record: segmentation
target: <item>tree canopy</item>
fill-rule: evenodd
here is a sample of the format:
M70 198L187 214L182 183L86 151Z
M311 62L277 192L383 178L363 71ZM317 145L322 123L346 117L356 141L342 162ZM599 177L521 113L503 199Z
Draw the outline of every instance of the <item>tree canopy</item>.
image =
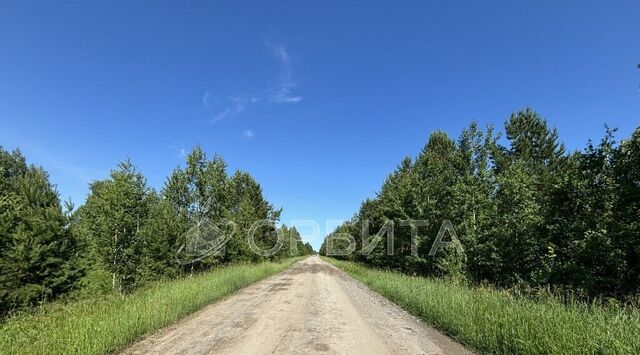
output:
M410 273L445 277L475 283L489 282L499 286L556 287L570 290L577 295L623 297L640 292L640 140L640 128L636 129L631 138L616 143L613 130L607 128L604 138L597 144L590 142L584 150L567 153L555 128L550 128L545 119L532 109L526 108L512 114L504 124L506 143L504 147L492 126L481 130L474 121L454 140L442 131L433 132L416 159L405 158L394 172L385 180L376 196L365 201L352 219L327 236L320 250L320 254L330 254L329 247L339 250L347 248L350 234L356 247L354 253L337 256ZM461 248L445 248L432 257L428 255L437 234L446 219L451 221ZM388 221L394 221L394 248L392 256L387 250L383 238L374 249L362 248L370 238L388 225ZM426 225L410 227L406 220L423 220Z
M142 285L155 280L193 274L222 264L238 262L252 262L311 254L313 250L309 243L304 243L295 227L277 226L281 212L265 199L260 184L247 172L237 171L229 177L225 161L219 155L209 159L200 147L196 146L187 156L184 167L178 167L171 173L160 191L150 188L144 176L130 160L125 160L112 171L107 179L92 182L86 202L75 210L69 205L64 212L57 193L42 167L28 166L20 151L8 152L0 148L0 285L0 315L22 307L30 306L64 295L107 293L127 293ZM202 255L179 255L191 243L208 243L212 237L222 237L220 248ZM270 253L257 253L255 248L274 251ZM250 240L247 236L250 230L254 232Z

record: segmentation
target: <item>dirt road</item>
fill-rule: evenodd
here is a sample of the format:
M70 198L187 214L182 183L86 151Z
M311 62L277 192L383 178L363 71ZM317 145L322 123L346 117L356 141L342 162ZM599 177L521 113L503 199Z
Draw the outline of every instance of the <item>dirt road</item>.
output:
M430 328L333 266L314 256L297 263L284 272L248 287L227 299L212 305L185 319L152 335L128 348L124 353L187 354L276 354L287 353L380 354L459 354L469 353L465 349L445 336Z

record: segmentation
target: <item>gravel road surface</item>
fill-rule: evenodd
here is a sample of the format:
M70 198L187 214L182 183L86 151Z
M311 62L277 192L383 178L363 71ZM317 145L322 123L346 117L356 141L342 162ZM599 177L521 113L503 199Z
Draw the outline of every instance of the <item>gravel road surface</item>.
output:
M252 285L227 298L204 309L140 341L124 351L124 353L141 354L301 354L314 353L347 354L470 354L467 350L447 337L426 325L333 266L315 255L295 264L286 271Z

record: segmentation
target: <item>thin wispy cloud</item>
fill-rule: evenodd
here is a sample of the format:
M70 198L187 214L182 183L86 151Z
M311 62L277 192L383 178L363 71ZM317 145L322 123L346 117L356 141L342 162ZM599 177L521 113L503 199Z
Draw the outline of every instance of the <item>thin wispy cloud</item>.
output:
M221 112L217 114L216 115L211 121L213 123L220 121L227 117L231 111L231 109L232 108L228 107Z
M242 95L240 96L230 96L225 99L225 103L226 107L219 111L212 120L212 122L216 122L224 119L228 117L237 115L244 111L248 105L253 104L261 100L255 96L249 95Z
M186 157L187 153L186 149L183 147L170 146L171 149L175 151L178 158L182 158Z
M243 137L249 140L250 139L252 139L255 135L255 133L251 130L244 130L242 133Z
M291 94L291 89L290 89L286 87L282 87L276 91L270 98L270 102L279 103L296 103L302 100L302 96L296 96Z
M293 72L291 66L290 56L286 48L282 45L275 45L267 42L267 46L270 48L272 55L279 60L281 69L278 85L274 88L268 98L268 102L279 103L297 103L302 100L301 96L292 94L292 90L296 85L293 79Z
M281 61L287 63L288 65L289 59L289 55L285 47L281 45L272 45L271 43L267 42L267 46L272 50L273 55L280 59Z
M202 104L204 108L208 108L210 105L211 93L210 91L206 91L202 96Z
M272 55L278 60L280 68L279 76L276 85L272 87L265 93L259 96L248 94L228 96L223 99L217 97L213 97L210 91L205 91L202 96L202 104L205 109L214 111L215 114L211 121L213 123L238 115L245 111L251 105L260 102L279 104L296 104L302 100L302 96L294 94L293 90L296 86L293 76L290 54L283 45L275 45L268 42L266 44Z

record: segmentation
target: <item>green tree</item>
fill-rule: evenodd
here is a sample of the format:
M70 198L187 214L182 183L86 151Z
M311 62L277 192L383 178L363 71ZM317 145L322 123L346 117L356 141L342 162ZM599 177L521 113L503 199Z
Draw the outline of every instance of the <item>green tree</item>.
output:
M149 213L149 191L144 176L138 172L132 163L128 160L118 165L118 169L112 171L109 179L92 183L91 190L86 203L82 210L81 220L86 226L91 245L100 267L112 274L112 288L122 293L130 291L140 279L140 267L142 263L143 237L142 233Z
M607 130L606 135L597 146L590 143L585 151L580 155L576 172L572 179L575 199L571 202L578 208L578 213L572 220L572 225L566 230L572 230L575 237L572 241L566 254L570 257L567 264L579 274L568 280L574 280L576 286L591 294L613 293L617 289L618 281L621 277L622 264L624 260L623 252L619 249L614 230L613 225L618 223L616 219L616 204L619 188L615 173L614 158L616 147L613 131Z
M235 256L236 258L247 259L258 261L265 258L251 250L248 240L249 233L252 227L256 228L253 236L253 240L256 246L263 250L268 250L276 245L278 237L275 225L281 214L281 210L277 210L264 198L261 187L252 176L245 172L237 171L232 177L230 182L232 194L231 203L232 208L230 216L235 226L235 232L232 238L227 245L229 257ZM265 221L265 225L258 228L256 224L261 221ZM282 249L289 246L283 245Z
M458 141L458 161L456 165L458 178L456 183L453 187L453 201L454 207L451 218L459 239L466 254L466 277L476 280L492 279L495 272L494 258L495 254L494 239L490 231L496 218L495 192L498 188L491 162L491 153L496 145L496 137L493 131L493 127L489 127L484 132L478 127L476 122L472 122L469 127L462 132Z
M427 256L443 221L451 219L455 211L454 200L454 187L459 177L456 170L458 163L458 154L456 144L445 132L437 131L430 135L429 140L416 160L414 170L416 175L417 209L414 218L428 221L428 226L423 229L425 234L418 238L418 253L423 256ZM458 251L445 250L433 257L426 258L425 268L421 272L428 274L450 275L459 274L464 267L466 256Z
M494 253L498 256L497 265L495 265L497 281L504 285L514 284L520 281L530 281L540 262L540 251L543 246L539 245L535 235L543 221L539 205L535 199L536 191L532 178L522 164L512 164L498 176L499 187L496 198L498 207L496 225L492 232L496 240Z
M622 285L620 292L624 294L632 294L640 292L640 127L635 129L630 139L623 141L618 150L614 153L616 182L618 195L615 208L617 212L614 221L614 225L618 248L624 252L624 265L620 281Z
M466 279L473 282L489 281L502 286L559 286L587 296L623 296L636 294L640 288L640 162L640 128L627 140L617 143L610 129L598 145L590 143L584 151L567 155L556 131L536 112L528 108L512 114L505 124L507 146L501 146L491 126L483 132L473 121L455 143L443 132L434 132L414 162L407 158L384 182L379 193L363 202L354 217L326 237L320 249L321 254L327 254L329 244L344 251L351 240L344 235L351 235L357 247L356 255L344 255L339 257L361 261L378 267L398 269L406 272ZM435 259L427 254L444 219L450 219L462 246L461 250L450 248L437 252ZM395 222L395 254L389 256L383 241L363 254L362 249L381 236L375 236L390 219ZM418 229L417 240L418 256L406 255L411 245L410 229L397 224L404 219L427 220L429 226ZM363 230L367 232L363 241L359 234Z
M505 124L506 135L510 145L508 149L503 149L506 153L506 157L500 153L496 154L497 170L499 176L509 169L511 165L517 165L516 170L521 170L522 176L527 175L527 185L535 191L531 195L531 204L535 205L541 220L527 232L527 245L532 246L528 250L526 275L522 274L525 270L516 268L519 275L512 274L525 281L536 284L546 283L557 260L556 247L553 236L552 222L557 216L552 204L553 200L553 190L559 183L563 171L566 171L568 162L565 153L564 145L559 142L559 136L555 128L549 128L545 119L533 110L527 108L512 114Z
M224 234L229 234L233 232L231 226L226 223L230 216L231 201L229 180L226 171L226 164L222 158L216 155L210 161L200 146L197 146L186 156L186 168L176 168L168 179L162 191L162 196L173 209L175 214L174 218L180 222L173 232L181 232L180 244L187 245L187 231L200 225L204 222L210 223ZM207 269L224 261L226 251L212 255L208 255L187 265L191 273L198 269ZM173 235L165 238L174 238ZM234 251L230 251L232 256Z
M184 233L187 228L185 220L181 217L166 198L155 193L151 193L148 198L149 202L149 213L142 232L142 258L142 269L146 280L152 280L161 277L176 277L181 273L182 267L178 262L177 253L180 248L182 242L180 238Z
M77 256L77 242L68 227L69 218L63 213L56 189L49 182L48 174L41 168L27 165L25 159L18 150L10 153L0 148L0 286L0 315L14 308L32 305L38 302L43 302L71 290L81 274Z
M512 114L505 124L506 137L509 141L510 145L509 149L503 148L502 150L503 154L497 154L498 169L504 168L505 158L510 162L517 161L523 162L527 170L531 173L538 175L544 174L544 167L553 167L560 161L565 152L564 145L559 142L559 136L555 128L551 129L549 128L545 119L532 109L528 108Z

